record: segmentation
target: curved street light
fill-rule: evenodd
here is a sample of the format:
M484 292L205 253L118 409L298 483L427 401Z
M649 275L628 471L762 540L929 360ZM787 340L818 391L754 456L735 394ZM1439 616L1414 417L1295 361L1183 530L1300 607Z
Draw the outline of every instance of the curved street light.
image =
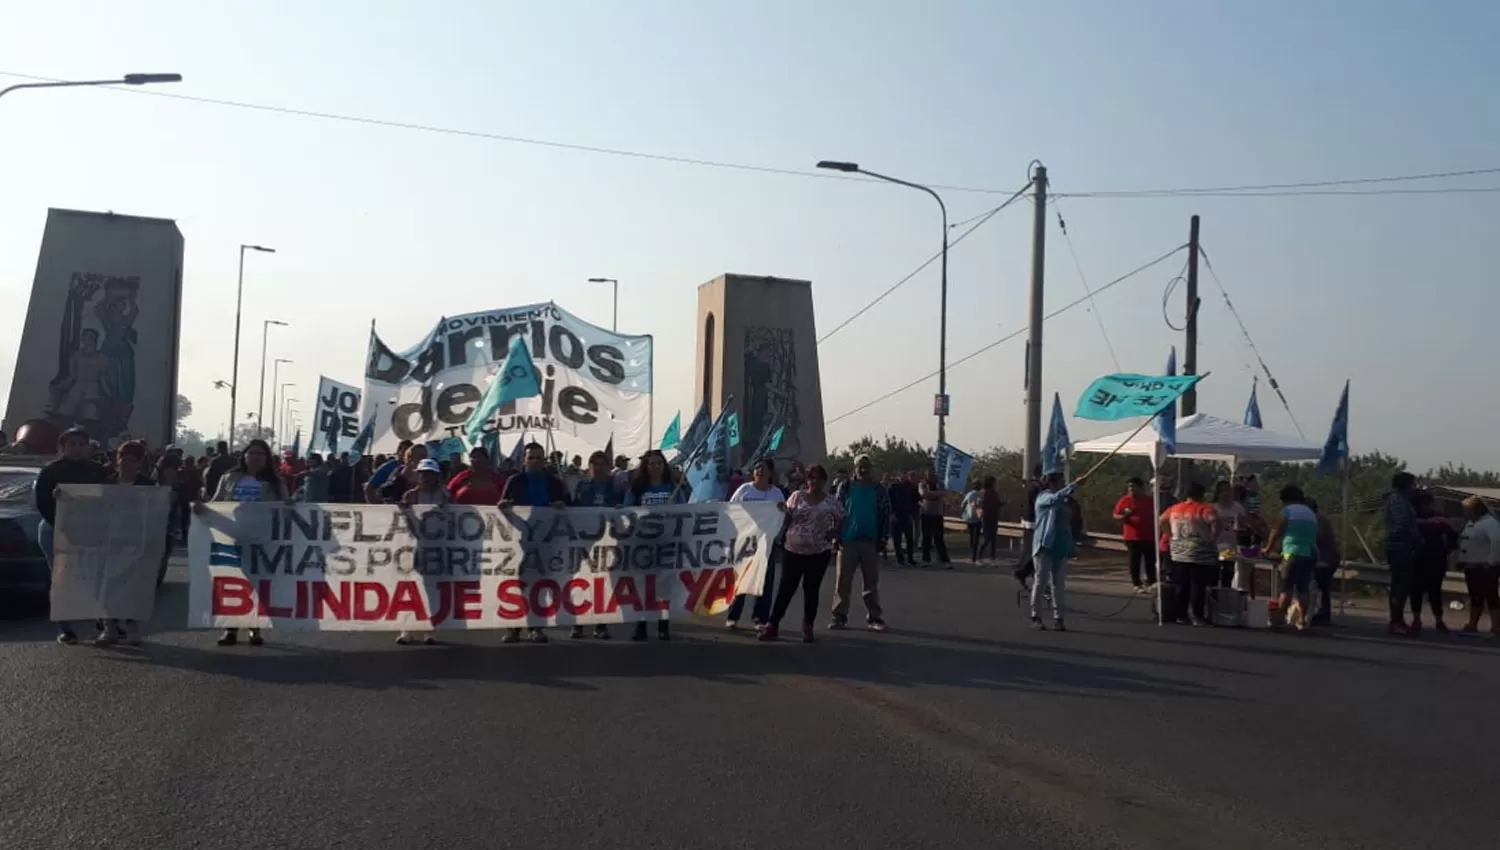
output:
M28 89L121 85L141 85L182 82L181 74L169 73L131 73L117 79L77 81L59 81L37 82L16 84L0 90L0 97L15 90Z

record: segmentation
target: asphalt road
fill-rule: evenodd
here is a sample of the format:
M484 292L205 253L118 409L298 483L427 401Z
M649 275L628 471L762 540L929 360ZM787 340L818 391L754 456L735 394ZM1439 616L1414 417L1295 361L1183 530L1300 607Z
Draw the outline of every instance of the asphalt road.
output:
M500 646L494 634L464 636L447 646L400 648L387 636L274 634L268 647L217 649L211 633L184 631L185 571L174 568L145 648L108 650L54 645L46 622L0 621L0 845L15 850L229 848L817 848L1359 848L1494 847L1500 645L1487 640L1391 641L1362 626L1319 637L1149 626L1144 602L1124 603L1078 581L1068 634L1027 630L1009 576L994 570L888 571L883 590L893 632L831 634L816 645L764 644L708 626L680 626L672 644L554 640L549 646Z

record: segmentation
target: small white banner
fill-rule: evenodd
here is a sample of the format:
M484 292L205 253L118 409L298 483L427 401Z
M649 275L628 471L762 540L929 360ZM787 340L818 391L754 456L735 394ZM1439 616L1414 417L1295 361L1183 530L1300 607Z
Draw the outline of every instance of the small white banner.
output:
M53 572L50 595L52 621L70 621L106 618L148 620L153 613L157 576L166 547L172 490L165 487L104 485L64 485L59 488L54 543Z

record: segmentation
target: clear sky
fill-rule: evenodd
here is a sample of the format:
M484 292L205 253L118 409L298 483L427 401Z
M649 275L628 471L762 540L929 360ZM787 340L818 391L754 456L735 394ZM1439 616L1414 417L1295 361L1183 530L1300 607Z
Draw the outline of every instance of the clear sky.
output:
M173 93L810 172L818 159L847 159L905 179L1006 192L1023 185L1032 158L1046 163L1055 193L1319 181L1500 167L1500 4L1485 2L1001 2L551 0L543 2L0 2L0 72L92 79L140 70L183 73ZM398 348L414 343L442 315L550 299L607 326L609 292L586 277L621 278L620 327L657 335L657 430L691 402L696 286L726 271L812 279L819 329L830 329L932 254L939 240L934 203L900 187L670 163L216 106L137 94L85 89L12 93L0 104L0 400L6 398L47 206L176 218L187 242L181 388L197 408L191 424L211 436L223 428L229 401L211 382L230 373L237 245L273 245L247 266L241 409L254 397L262 319L293 323L272 337L271 356L293 357L298 398L310 401L320 373L358 384L370 318ZM1289 197L1064 198L1059 203L1087 280L1094 288L1186 241L1189 215L1203 216L1203 244L1308 437L1322 441L1344 378L1353 378L1352 447L1396 453L1421 468L1449 460L1497 470L1494 329L1500 310L1500 193ZM830 419L937 368L937 272L935 264L820 348L824 405ZM1091 378L1116 368L1097 323L1101 317L1123 370L1157 372L1179 335L1164 324L1161 294L1182 263L1175 259L1118 286L1046 325L1045 389L1073 402ZM1018 202L951 252L949 353L954 360L1026 324L1031 210ZM1022 339L950 369L951 441L974 450L1022 442ZM1238 420L1251 385L1251 353L1211 279L1203 284L1200 410ZM829 426L830 445L885 432L932 442L935 379ZM1050 311L1085 294L1066 243L1049 215L1047 302ZM954 222L995 207L1006 195L945 191ZM1500 175L1357 188L1500 186ZM1287 411L1263 393L1266 427L1293 432ZM1116 429L1074 421L1075 437Z

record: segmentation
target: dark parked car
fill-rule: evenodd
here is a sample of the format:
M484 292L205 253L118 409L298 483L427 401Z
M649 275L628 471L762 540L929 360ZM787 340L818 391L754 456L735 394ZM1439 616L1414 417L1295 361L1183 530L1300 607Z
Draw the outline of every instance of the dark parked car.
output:
M40 516L35 506L33 489L39 470L34 468L0 466L0 599L7 601L15 600L45 607L50 584L50 571L37 539Z

